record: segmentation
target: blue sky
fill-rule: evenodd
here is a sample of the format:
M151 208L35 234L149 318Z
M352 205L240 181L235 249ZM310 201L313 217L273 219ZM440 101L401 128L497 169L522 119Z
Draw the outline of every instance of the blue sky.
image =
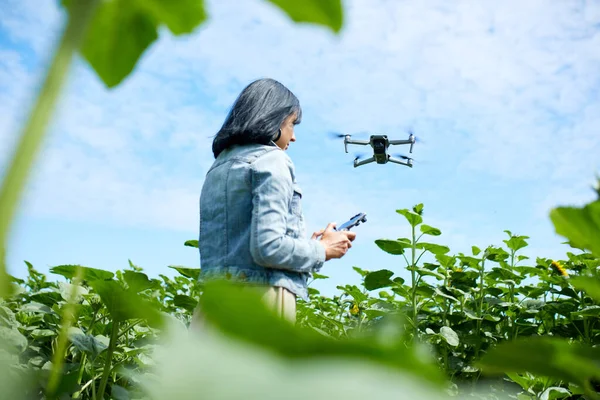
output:
M26 259L43 272L53 265L78 264L111 270L125 268L129 258L152 276L174 274L167 265L199 266L197 251L182 244L198 234L198 197L204 176L212 161L210 143L238 92L251 81L264 76L278 79L298 95L304 110L303 123L297 127L297 141L289 149L303 193L309 234L332 221L340 223L360 210L368 214L368 223L357 228L356 243L345 258L328 262L322 272L331 278L315 285L329 295L336 292L335 286L359 281L351 266L372 270L388 268L405 277L403 258L381 252L373 240L408 236L409 227L395 210L425 203L425 223L441 228L443 235L432 241L450 246L454 253L469 252L472 245L502 244L505 229L531 237L525 255L562 258L569 249L555 233L547 214L557 205L581 205L593 199L594 173L600 173L600 4L593 1L474 2L361 0L345 1L345 25L339 37L320 27L294 24L266 1L206 1L211 19L189 36L175 38L164 32L142 59L135 72L117 89L107 90L84 62L78 58L22 203L8 250L9 272L23 277ZM25 117L65 18L53 1L0 0L0 143L0 172L4 173L15 137ZM371 164L354 170L352 153L365 151L356 146L346 155L342 142L328 139L329 131L382 133L403 140L409 127L424 141L414 146L414 168Z

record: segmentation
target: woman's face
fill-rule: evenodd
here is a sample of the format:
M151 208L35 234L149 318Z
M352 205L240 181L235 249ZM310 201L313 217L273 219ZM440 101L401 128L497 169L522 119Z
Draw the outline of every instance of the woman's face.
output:
M290 142L295 142L296 138L295 139L294 128L295 124L293 123L296 121L297 115L296 113L293 113L287 117L284 121L281 126L281 135L279 139L274 143L283 150L287 150Z

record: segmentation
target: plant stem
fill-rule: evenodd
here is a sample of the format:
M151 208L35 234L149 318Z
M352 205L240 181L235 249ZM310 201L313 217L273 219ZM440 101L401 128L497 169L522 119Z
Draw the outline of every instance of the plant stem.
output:
M112 360L112 356L115 349L119 331L119 321L113 321L110 341L109 346L107 353L101 381L98 393L98 399L104 399L104 394L111 368Z
M83 353L81 361L77 383L80 385L84 374L85 364L87 360L87 354ZM73 397L74 399L78 399L84 390L94 379L92 379L78 391L74 393Z
M443 316L443 326L449 326L447 316L449 311L450 305L450 300L446 298L443 298L444 303ZM443 348L444 352L443 354L444 360L444 364L445 374L447 378L449 373L448 352L448 346L447 344ZM447 287L448 283L449 272L447 268L446 268L444 276L444 280L443 284L445 289Z
M413 315L414 337L416 341L418 333L417 310L416 288L417 288L415 265L416 244L415 231L415 226L412 226L412 241L411 264L411 270L412 292L412 305Z
M35 158L40 148L61 91L69 70L74 53L78 50L95 9L100 0L80 0L72 2L72 12L68 19L67 25L61 38L34 106L20 136L20 140L13 155L0 190L0 246L2 259L0 263L0 296L8 292L4 255L7 245L10 228L20 198Z
M68 300L63 309L62 317L61 328L57 341L57 345L52 358L52 367L46 391L47 398L52 398L57 394L56 392L62 376L62 368L64 363L65 353L68 346L68 331L76 318L76 308L75 301L79 284L83 276L83 270L80 265L76 267L75 276L71 282L71 289L69 295Z
M477 315L479 319L477 321L477 330L480 341L477 343L476 348L475 355L475 359L478 359L481 346L481 340L483 336L481 330L481 326L483 315L483 306L485 291L484 283L485 263L486 255L485 252L482 258L480 272L479 270L480 276L480 282L479 286L480 292L478 308L478 313Z

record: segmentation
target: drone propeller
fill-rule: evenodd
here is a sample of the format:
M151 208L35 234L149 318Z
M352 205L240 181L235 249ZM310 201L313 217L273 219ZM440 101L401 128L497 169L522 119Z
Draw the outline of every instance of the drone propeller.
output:
M415 137L415 142L418 143L424 143L424 142L420 137L416 137L412 128L409 128L407 131L408 134Z
M331 131L327 133L330 139L338 139L343 138L346 136L359 137L366 136L368 132L364 132L348 133L343 133L335 131Z
M353 161L352 160L352 164L354 164L354 162L360 161L365 158L366 153L354 153L354 157L355 157Z
M412 160L413 162L416 161L413 157L410 157L403 154L397 153L395 154L390 154L391 157L397 158L405 160ZM418 161L418 164L421 165L425 164L429 164L429 162L427 161L423 161L421 158L421 161Z
M395 154L391 154L392 157L397 158L403 159L406 160L410 159L414 160L414 158L412 157L407 156L399 153Z
M329 132L328 135L331 139L343 138L348 135L346 134L335 132Z

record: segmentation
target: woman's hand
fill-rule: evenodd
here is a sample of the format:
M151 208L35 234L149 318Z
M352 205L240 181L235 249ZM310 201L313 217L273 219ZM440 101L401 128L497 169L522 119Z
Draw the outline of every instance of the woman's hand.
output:
M311 239L315 240L321 237L325 231L325 229L322 229L318 231L313 233Z
M340 258L344 256L352 245L352 241L356 238L356 233L348 231L335 231L334 228L337 225L334 223L329 223L325 229L313 233L312 240L321 237L320 243L325 247L326 253L326 261L327 261L333 258Z

